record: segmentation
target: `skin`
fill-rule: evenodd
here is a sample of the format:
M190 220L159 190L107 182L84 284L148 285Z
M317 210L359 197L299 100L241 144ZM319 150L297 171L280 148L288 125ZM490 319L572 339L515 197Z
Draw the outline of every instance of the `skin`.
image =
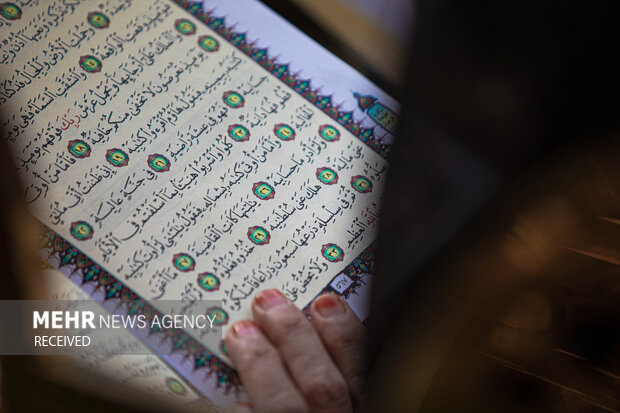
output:
M301 413L312 412L339 413L360 412L364 404L363 385L365 374L363 363L363 344L365 340L365 328L347 304L338 295L326 294L319 297L311 305L311 321L291 302L276 290L264 290L255 297L252 304L254 321L245 320L236 323L229 331L226 338L228 353L240 375L251 403L240 405L234 410L240 412Z

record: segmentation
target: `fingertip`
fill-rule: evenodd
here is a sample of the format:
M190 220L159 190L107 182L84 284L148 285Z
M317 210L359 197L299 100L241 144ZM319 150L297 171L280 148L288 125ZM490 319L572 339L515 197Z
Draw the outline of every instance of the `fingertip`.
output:
M311 306L311 314L313 317L318 316L327 319L340 316L344 314L348 311L348 306L344 300L339 295L332 293L325 293L315 299Z
M252 413L252 411L250 403L244 402L237 402L231 409L226 412L231 413Z
M255 340L256 336L260 334L258 326L253 322L249 320L241 320L232 325L228 330L225 338L223 341L225 344L225 354L232 359L236 358L235 356L242 353L244 348L250 345L250 340Z
M252 321L248 320L241 320L232 325L230 329L227 332L226 337L226 341L232 341L241 339L258 334L259 330L258 326Z
M267 289L262 291L261 291L255 295L252 302L252 306L253 310L259 309L263 311L267 311L273 308L283 305L288 304L288 299L279 290L275 289Z
M287 411L300 411L299 406L304 406L303 400L291 380L275 346L268 339L258 324L248 320L242 320L233 324L226 333L226 344L230 360L237 371L243 383L245 390L253 405L252 409L263 412ZM284 410L278 406L297 406L294 408ZM240 411L250 411L242 405Z

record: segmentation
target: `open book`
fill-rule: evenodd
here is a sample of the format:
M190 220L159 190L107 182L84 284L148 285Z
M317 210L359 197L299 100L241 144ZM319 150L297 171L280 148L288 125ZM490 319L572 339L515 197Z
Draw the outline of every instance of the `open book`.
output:
M24 197L33 215L42 223L44 257L95 300L143 300L150 311L158 311L159 300L177 300L181 302L216 301L220 304L208 309L222 335L231 324L250 315L250 300L259 289L278 288L302 309L323 291L335 292L350 300L361 318L366 314L361 300L355 301L371 272L382 188L389 167L386 160L397 120L397 104L368 81L256 1L206 1L206 6L181 0L132 1L24 0L0 4L0 105L3 125L19 175L25 184ZM201 336L179 329L157 332L158 342L171 350L161 358L185 380L222 407L242 396L241 387L220 346L209 345Z

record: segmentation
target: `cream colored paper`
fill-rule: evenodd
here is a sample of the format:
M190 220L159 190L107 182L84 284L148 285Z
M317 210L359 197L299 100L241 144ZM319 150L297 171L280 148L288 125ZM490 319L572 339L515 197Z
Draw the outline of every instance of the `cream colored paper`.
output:
M2 37L9 40L0 47L0 70L5 81L0 93L3 126L8 132L19 173L26 184L25 197L35 215L147 300L165 299L190 301L221 299L227 316L224 328L250 315L249 306L253 295L264 288L278 288L302 308L376 237L376 218L388 164L360 140L212 30L170 1L116 1L98 2L54 1L23 7L21 17L0 26ZM269 231L269 241L256 246L249 235L257 225ZM87 21L91 12L99 12L109 19L109 27L96 28ZM276 190L272 199L262 199L252 191L262 181ZM127 166L116 166L106 159L118 148L128 156ZM329 168L339 176L328 185L318 178L323 168ZM235 141L233 125L242 125L249 133L249 140ZM100 71L87 71L98 66L85 56L93 56L101 62ZM163 155L170 163L168 170L154 171L167 163L155 155ZM294 139L281 127L283 123L294 130ZM352 182L357 176L363 176L356 191Z

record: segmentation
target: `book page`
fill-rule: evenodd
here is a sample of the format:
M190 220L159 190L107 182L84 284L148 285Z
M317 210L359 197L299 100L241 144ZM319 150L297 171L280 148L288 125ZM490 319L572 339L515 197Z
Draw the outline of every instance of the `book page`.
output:
M7 133L19 173L26 185L24 195L31 211L39 220L115 277L106 291L124 288L157 306L156 300L221 300L221 308L211 309L224 330L237 320L251 316L249 307L253 293L266 288L278 288L300 307L307 305L338 273L374 240L387 161L343 123L337 109L321 107L319 99L298 93L299 84L270 70L269 63L234 46L243 39L227 38L170 1L109 1L100 3L73 1L23 2L2 10L0 60L3 82L0 92L3 128Z
M220 411L208 400L195 391L191 386L156 355L149 352L147 347L128 331L123 331L113 340L101 341L107 351L99 355L69 355L45 360L59 364L52 372L57 380L65 380L70 386L78 386L84 390L101 394L106 397L113 396L126 402L128 397L136 398L136 392L153 402L163 403L180 412L199 412L216 413ZM69 302L73 300L88 300L89 296L57 270L47 269L44 273L44 281L47 286L51 299ZM127 393L117 394L107 389L102 377L121 385ZM139 352L145 355L123 355L115 348L128 346L143 348ZM99 314L107 314L106 310L101 306ZM99 380L87 375L96 373ZM82 381L75 378L85 376Z
M225 26L233 28L232 33L242 33L253 48L268 51L262 59L268 60L275 59L274 70L280 73L282 64L297 78L298 85L304 87L300 93L305 96L313 96L308 90L313 91L319 102L323 102L324 97L329 97L332 106L335 106L349 118L350 123L344 126L349 129L353 123L358 130L358 136L366 136L367 132L372 130L372 140L378 140L379 146L390 151L395 138L392 132L393 116L384 116L389 111L398 118L400 104L388 94L351 66L318 43L298 28L283 18L259 0L202 0L203 10L211 16L206 21L222 19ZM322 291L337 293L348 303L361 320L366 319L370 311L371 284L373 283L373 250L377 243L373 243L367 248L364 261L369 267L362 265L354 260ZM326 105L323 110L329 110Z

